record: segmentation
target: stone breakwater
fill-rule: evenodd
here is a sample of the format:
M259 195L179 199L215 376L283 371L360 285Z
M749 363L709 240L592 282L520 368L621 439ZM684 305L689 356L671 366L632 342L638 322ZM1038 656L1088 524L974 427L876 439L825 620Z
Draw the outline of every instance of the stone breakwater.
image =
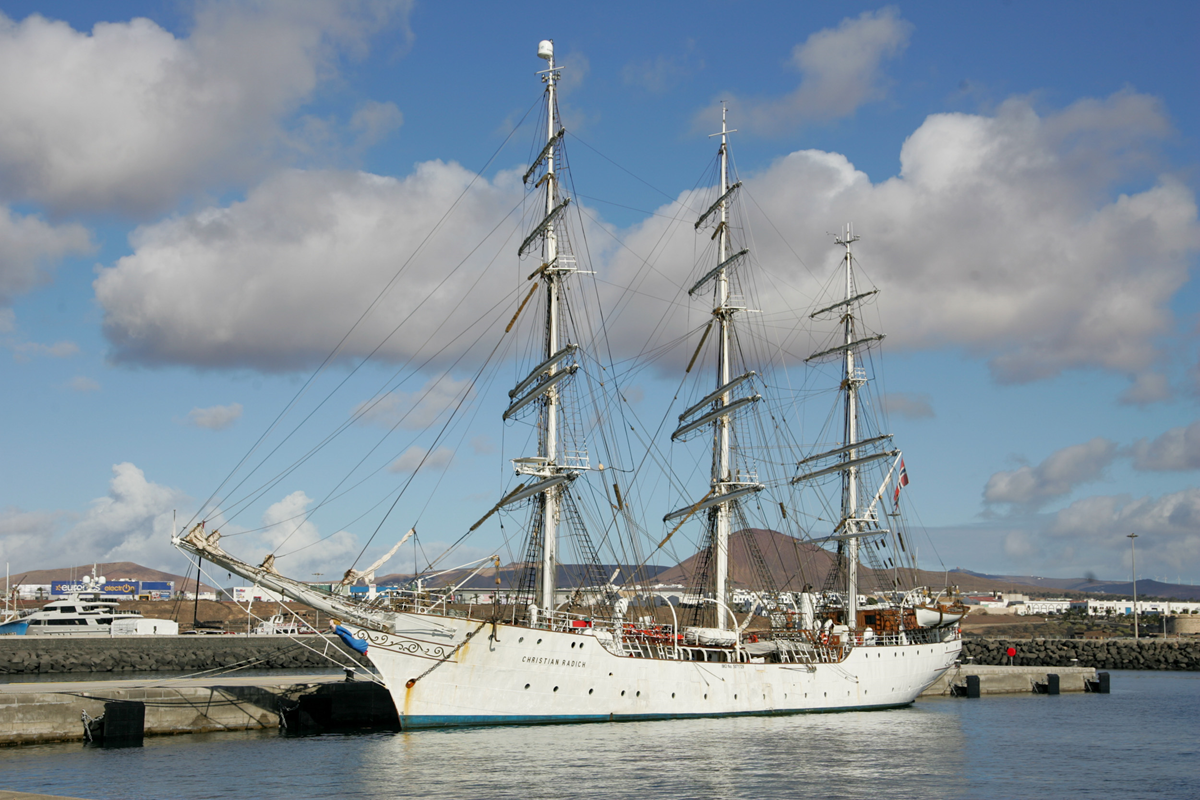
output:
M0 674L178 671L193 672L238 666L253 669L317 669L351 665L351 655L357 656L339 641L314 635L301 637L297 640L282 636L257 636L185 635L168 637L36 637L22 636L0 637Z
M1111 639L1105 640L1037 639L971 639L963 639L962 660L973 657L975 663L986 665L1005 665L1009 663L1006 651L1010 646L1017 651L1011 662L1014 666L1065 667L1070 666L1091 667L1100 670L1128 669L1133 670L1200 670L1200 641Z

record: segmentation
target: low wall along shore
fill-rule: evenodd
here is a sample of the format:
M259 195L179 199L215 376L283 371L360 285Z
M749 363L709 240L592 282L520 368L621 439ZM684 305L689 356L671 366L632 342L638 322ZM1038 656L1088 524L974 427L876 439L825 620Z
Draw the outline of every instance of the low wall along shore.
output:
M193 672L238 666L256 669L317 669L349 664L352 653L339 641L313 635L294 639L283 636L183 636L165 637L107 637L85 638L12 636L0 638L0 674L178 671ZM1200 640L1140 640L984 639L964 638L962 660L984 665L1008 665L1007 648L1011 646L1018 651L1011 664L1018 666L1091 667L1097 669L1200 670Z
M80 637L52 637L10 636L0 637L0 674L174 671L196 672L238 666L251 669L317 669L351 665L350 655L363 659L350 651L339 641L315 635L293 638L281 636L184 635L180 636Z
M1009 661L1006 651L1010 646L1017 651L1011 662L1016 666L1070 666L1089 667L1101 670L1200 670L1200 640L1127 639L1087 640L1055 639L970 639L963 639L962 660L974 659L974 663L985 665L1007 665Z

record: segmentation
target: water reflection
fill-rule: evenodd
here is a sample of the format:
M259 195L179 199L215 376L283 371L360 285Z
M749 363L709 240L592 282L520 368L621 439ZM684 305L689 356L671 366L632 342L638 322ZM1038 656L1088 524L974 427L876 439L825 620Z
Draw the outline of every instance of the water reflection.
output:
M802 798L1113 797L1136 798L1193 796L1198 745L1193 721L1200 712L1200 673L1115 673L1113 695L1009 696L972 700L922 700L911 708L889 711L800 716L339 735L285 738L271 732L148 738L139 750L107 751L70 744L0 749L0 789L100 798L329 798L421 797L426 798L642 798L691 797Z

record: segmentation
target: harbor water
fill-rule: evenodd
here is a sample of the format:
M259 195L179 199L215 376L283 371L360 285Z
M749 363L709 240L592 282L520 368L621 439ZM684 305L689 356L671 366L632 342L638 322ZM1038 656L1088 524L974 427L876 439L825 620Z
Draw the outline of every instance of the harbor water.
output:
M397 797L448 798L799 798L1177 798L1200 797L1200 745L1195 722L1200 716L1200 672L1114 672L1111 695L1005 695L973 700L932 697L900 710L779 717L699 720L284 737L275 732L233 733L147 738L142 748L102 749L74 743L0 748L0 789L88 798L374 798Z

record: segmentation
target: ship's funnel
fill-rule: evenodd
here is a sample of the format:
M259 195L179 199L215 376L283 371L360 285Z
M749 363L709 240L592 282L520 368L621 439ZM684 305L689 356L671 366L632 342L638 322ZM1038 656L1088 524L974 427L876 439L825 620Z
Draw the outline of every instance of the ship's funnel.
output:
M538 57L549 61L553 59L553 40L542 40L538 46Z

